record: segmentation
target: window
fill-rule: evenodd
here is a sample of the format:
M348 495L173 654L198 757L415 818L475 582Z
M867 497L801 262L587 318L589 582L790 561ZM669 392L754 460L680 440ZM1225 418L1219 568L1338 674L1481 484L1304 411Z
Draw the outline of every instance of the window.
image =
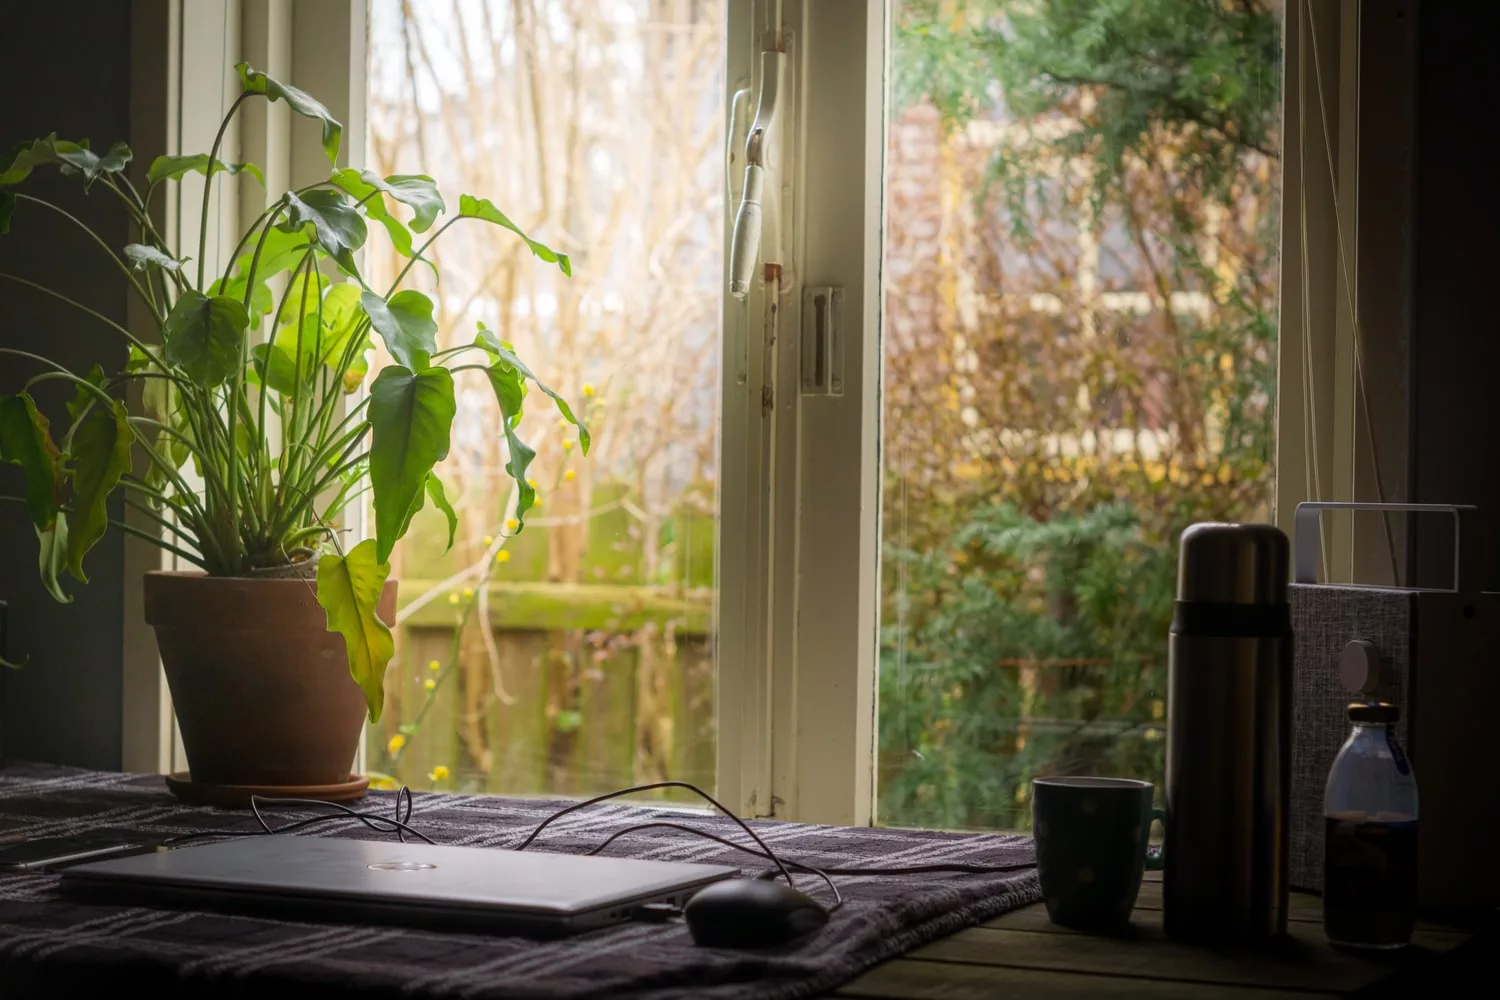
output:
M715 533L718 504L724 120L725 21L722 3L570 0L442 5L374 1L370 6L366 165L381 175L430 171L451 201L462 192L490 198L531 234L573 257L572 279L540 266L511 234L494 226L459 229L436 252L446 277L440 289L425 274L418 282L439 305L440 348L467 343L481 323L515 346L543 380L570 399L593 433L593 451L584 459L575 430L547 414L527 421L539 504L517 535L498 410L482 373L459 387L452 451L438 470L460 514L459 533L450 550L446 520L434 509L420 513L392 563L401 587L397 656L387 676L387 711L369 733L365 758L374 771L411 786L513 794L585 795L667 778L714 784ZM385 246L366 256L366 272L389 281L406 262Z
M1400 218L1384 213L1355 227L1358 193L1400 180L1360 159L1360 53L1374 27L1354 5L1158 0L1124 5L1062 0L608 0L410 4L395 0L331 0L299 5L176 4L132 37L143 66L177 50L194 54L142 121L185 150L216 124L223 65L242 57L322 96L348 129L343 159L387 173L428 166L447 192L485 195L575 257L571 282L532 266L512 243L445 246L444 337L467 337L481 320L536 357L538 373L587 409L598 444L587 462L561 428L537 438L542 505L525 532L511 540L486 394L468 396L443 475L467 515L451 552L441 524L421 522L400 554L403 620L387 718L370 733L364 767L424 787L567 796L665 776L709 784L740 813L821 822L1024 827L1026 779L1043 769L1159 773L1163 653L1176 532L1201 517L1287 518L1294 501L1382 494L1374 446L1401 453L1405 439L1376 440L1358 405L1359 303L1386 303L1378 287L1354 291L1367 249L1399 246ZM242 119L230 141L282 184L317 179L317 136L274 114ZM168 711L145 639L127 676L127 760L157 760ZM747 251L733 236L745 193L747 136L764 125L761 240ZM1333 580L1363 557L1354 529L1325 533ZM747 264L747 295L726 295L726 270Z
M1272 505L1280 233L1281 15L1272 5L1159 2L1117 6L1055 1L954 3L905 0L893 4L885 188L884 350L885 356L878 820L901 825L1028 828L1030 777L1070 772L1163 779L1167 632L1176 572L1175 540L1188 524L1202 520L1268 521Z

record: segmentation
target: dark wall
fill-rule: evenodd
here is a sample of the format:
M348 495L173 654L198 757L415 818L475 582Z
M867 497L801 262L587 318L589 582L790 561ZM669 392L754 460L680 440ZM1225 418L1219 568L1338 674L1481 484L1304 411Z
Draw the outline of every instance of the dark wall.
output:
M37 539L22 506L0 502L0 599L10 603L10 659L30 658L23 670L4 673L3 735L7 757L107 768L120 766L123 544L119 532L111 530L84 561L90 584L66 583L74 603L57 605L40 585L36 571ZM130 4L2 0L5 52L0 70L0 145L55 132L68 139L88 138L96 150L129 138ZM10 234L0 237L0 270L46 284L125 325L128 287L121 273L84 234L44 208L18 204ZM0 281L0 346L39 353L81 374L97 363L116 371L125 356L118 335L85 315L10 282ZM125 218L111 195L99 187L86 196L76 179L62 178L51 168L36 171L21 189L68 208L115 249L130 241ZM14 393L39 368L21 359L0 354L0 393ZM70 393L51 383L36 387L37 400L60 434L66 426L63 401ZM0 465L0 494L18 495L22 478L15 466Z
M1415 216L1415 292L1412 397L1413 497L1415 501L1479 504L1486 529L1485 551L1489 559L1485 589L1500 590L1500 561L1494 524L1500 517L1500 311L1495 299L1500 271L1500 167L1490 151L1500 120L1496 98L1493 42L1500 18L1494 4L1430 2L1421 5L1418 47L1418 120ZM1426 518L1416 521L1416 583L1425 586L1450 586L1452 578L1452 536L1445 526Z

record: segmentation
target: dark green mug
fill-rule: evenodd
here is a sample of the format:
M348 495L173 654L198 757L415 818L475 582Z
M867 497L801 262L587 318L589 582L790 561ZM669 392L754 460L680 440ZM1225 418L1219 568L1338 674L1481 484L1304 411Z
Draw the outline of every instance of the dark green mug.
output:
M1094 777L1047 777L1032 780L1033 828L1040 882L1047 911L1052 922L1081 929L1106 929L1126 924L1135 905L1144 869L1162 868L1161 852L1147 852L1152 820L1165 822L1164 810L1153 808L1153 784L1133 779Z

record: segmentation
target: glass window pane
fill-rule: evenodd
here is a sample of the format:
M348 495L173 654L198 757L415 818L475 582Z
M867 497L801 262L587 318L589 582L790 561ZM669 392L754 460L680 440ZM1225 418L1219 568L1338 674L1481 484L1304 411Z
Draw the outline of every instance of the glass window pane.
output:
M884 499L878 815L885 824L1028 829L1030 777L1047 774L1102 774L1163 780L1166 653L1178 535L1192 521L1270 519L1278 293L1281 4L1145 0L1127 5L1062 0L894 0L886 182Z
M455 213L460 192L489 198L532 236L572 256L572 279L534 258L510 232L479 221L459 224L427 253L444 272L440 287L419 263L413 282L437 301L440 348L469 343L480 322L511 343L541 379L571 401L594 435L586 460L575 433L539 392L527 397L521 435L537 452L529 471L540 497L522 532L511 538L513 493L495 399L482 371L460 374L450 456L437 469L461 518L451 551L444 517L428 505L393 555L401 608L384 717L368 731L369 769L415 787L516 794L583 795L671 777L714 786L714 593L722 267L724 10L717 0L552 0L415 4L378 0L371 4L367 165L381 175L430 172ZM365 264L372 286L383 287L406 262L376 231Z

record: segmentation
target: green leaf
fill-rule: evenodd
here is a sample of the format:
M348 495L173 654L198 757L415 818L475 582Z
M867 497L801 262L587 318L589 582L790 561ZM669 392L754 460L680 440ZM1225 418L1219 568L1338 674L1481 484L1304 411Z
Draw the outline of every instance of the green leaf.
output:
M99 394L91 391L80 384L76 387L73 399L66 404L70 420L76 423L80 418L99 398ZM91 385L102 388L107 380L101 366L94 364L84 380Z
M363 382L369 370L368 353L373 347L373 343L366 337L343 375L344 390L347 395L355 392Z
M223 295L208 297L195 290L188 290L181 295L166 320L163 330L166 361L183 369L194 382L211 389L224 382L239 366L241 349L248 327L248 315L240 301Z
M123 249L125 256L132 264L135 270L142 271L153 265L168 271L180 271L189 258L178 259L170 256L158 248L142 244L127 244Z
M502 412L502 428L507 441L509 457L505 469L516 483L518 495L515 513L519 531L524 528L525 516L535 502L535 490L527 480L527 470L535 455L535 450L521 440L516 431L521 418L525 389L521 373L513 366L497 360L486 371Z
M68 526L65 512L59 511L52 526L46 529L36 528L39 544L39 571L44 586L55 600L61 603L72 603L72 598L61 589L59 578L65 565L68 545Z
M25 179L36 166L58 164L64 174L85 176L85 187L92 184L102 173L119 173L131 161L132 153L128 146L121 142L114 142L103 157L91 151L86 140L75 142L58 139L55 133L44 138L15 145L8 154L0 158L0 186L14 185Z
M278 226L271 229L260 246L260 258L255 260L255 249L260 237L252 239L246 252L236 259L233 274L243 277L248 275L254 263L256 282L263 283L273 276L291 269L301 263L305 254L309 253L316 238L314 228L308 225L300 229L293 227L285 228Z
M563 397L538 380L536 376L516 355L511 345L499 340L497 336L481 323L478 327L478 338L475 342L500 363L513 367L525 378L530 380L545 394L553 400L560 414L578 429L581 452L587 456L591 444L591 436L586 426L577 419L571 407Z
M451 550L455 537L458 520L458 515L446 496L444 486L435 472L430 472L427 477L425 487L427 496L431 499L435 507L443 513L447 520L449 530L447 545L444 552Z
M532 239L502 212L487 199L482 199L469 195L461 195L459 213L461 217L476 218L499 225L518 235L527 245L535 256L548 263L556 263L565 275L572 276L570 258L565 254L560 254L543 244Z
M261 317L271 312L275 304L273 294L268 284L258 281L251 293L249 311L251 324L258 327ZM246 279L235 275L226 283L221 280L216 280L210 284L208 291L209 296L222 295L243 305L245 300Z
M88 582L82 563L83 557L103 535L108 523L107 500L123 474L130 469L132 437L124 405L116 400L109 410L99 409L89 414L74 432L69 456L72 462L71 476L75 498L73 510L75 520L67 544L68 571L80 582Z
M276 227L284 232L301 230L305 225L312 225L317 242L339 265L349 276L358 277L352 253L363 245L367 238L368 232L365 220L355 207L353 202L340 192L323 188L319 188L300 195L289 191L285 196L289 208L285 220Z
M383 682L385 670L394 653L394 641L390 629L379 618L377 609L390 569L389 564L375 557L375 541L367 538L343 556L332 554L322 556L317 567L317 600L326 612L328 631L340 633L344 638L351 675L364 693L370 721L378 721L383 708Z
M451 426L456 409L451 373L440 367L415 372L403 366L393 365L382 370L371 385L369 413L373 431L370 452L370 476L376 520L377 559L383 563L405 531L416 508L428 474L448 454Z
M427 296L414 290L402 290L386 301L372 291L365 291L359 299L374 328L380 334L393 358L405 367L417 367L416 352L423 352L429 356L436 351L437 324L432 320L433 304Z
M357 199L362 200L379 191L412 208L414 213L409 229L420 234L430 228L438 215L446 210L446 205L433 179L425 175L392 175L383 179L368 169L358 172L348 167L334 172L330 180ZM372 218L388 214L381 196L364 202Z
M336 163L341 138L342 126L330 113L324 105L300 89L279 82L251 68L248 63L242 62L235 67L239 75L245 92L263 94L271 101L284 100L292 110L303 116L322 121L322 145L331 163Z
M210 157L205 153L174 156L158 156L152 162L147 173L147 181L153 185L165 180L179 179L189 173L209 174ZM227 163L217 159L212 159L212 174L225 173L233 175L243 171L254 176L264 188L265 180L261 169L253 163Z
M264 384L284 395L294 395L317 384L320 364L337 369L350 339L358 328L364 314L360 306L360 290L356 284L342 283L328 288L321 302L321 327L319 323L319 301L313 287L309 285L305 313L282 326L269 344L259 345L252 350L256 373ZM300 289L294 285L287 299L287 314L302 306ZM302 386L296 386L299 351Z
M60 453L52 439L47 419L39 413L32 398L24 392L13 396L0 397L0 460L19 465L24 475L27 509L38 532L50 530L60 515L64 478Z

